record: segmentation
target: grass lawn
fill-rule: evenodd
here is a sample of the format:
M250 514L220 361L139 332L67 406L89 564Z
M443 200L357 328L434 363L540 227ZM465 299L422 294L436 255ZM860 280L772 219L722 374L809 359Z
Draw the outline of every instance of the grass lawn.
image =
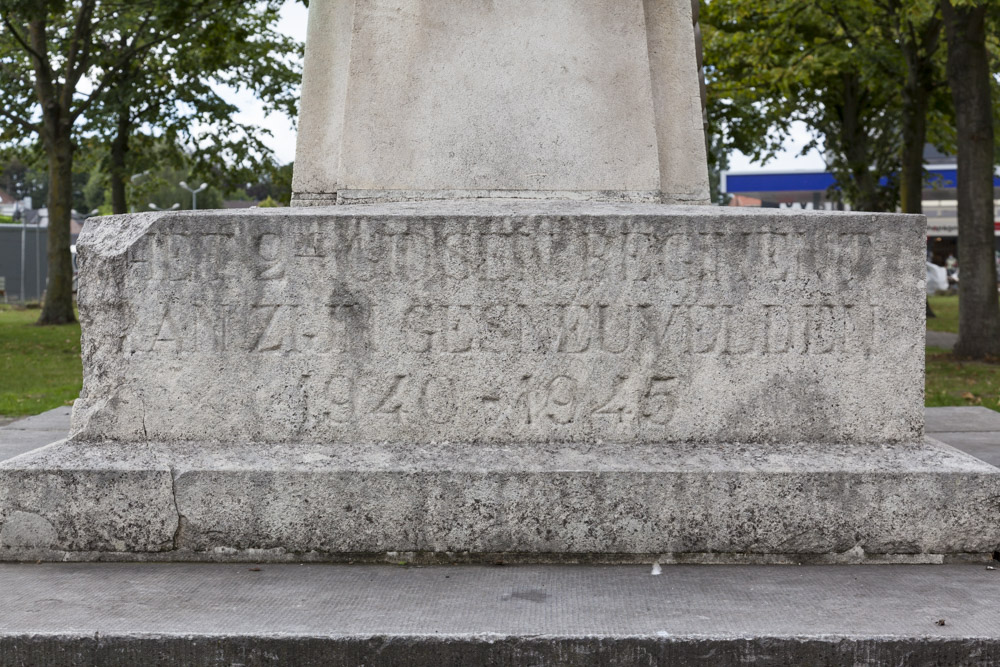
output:
M929 407L946 406L982 406L1000 412L1000 364L955 360L947 350L928 347L926 353L925 405ZM958 333L958 296L933 296L928 299L936 317L927 319L927 328L931 330Z
M36 309L16 310L0 306L0 396L0 415L7 416L33 415L72 402L79 394L82 384L82 368L80 356L80 329L79 324L55 327L34 327L40 311Z
M1000 412L1000 364L965 361L956 361L948 350L932 347L926 347L925 403L926 407L953 406L982 406Z
M937 317L927 319L927 329L934 331L940 331L958 334L958 295L950 295L948 296L932 296L928 298L932 309Z

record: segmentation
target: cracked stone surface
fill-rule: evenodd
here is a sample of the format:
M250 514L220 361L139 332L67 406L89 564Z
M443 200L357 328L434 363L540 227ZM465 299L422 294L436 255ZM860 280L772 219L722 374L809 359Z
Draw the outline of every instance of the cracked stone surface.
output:
M15 521L0 555L4 559L381 560L403 552L419 559L611 560L628 562L649 554L696 562L750 558L760 562L907 560L921 562L987 557L997 545L997 469L923 437L922 376L923 220L915 216L813 213L583 202L469 201L272 210L137 215L96 220L81 238L84 389L74 409L71 440L0 465L0 522Z
M915 442L923 436L923 325L917 312L922 301L922 218L906 216L561 202L491 202L477 201L185 214L148 214L95 220L81 238L84 388L73 412L73 437L79 440L435 443L586 442Z
M1000 507L1000 470L939 442L906 445L724 444L543 446L535 444L471 447L460 445L290 445L264 450L254 443L208 446L204 443L86 443L66 441L0 465L0 524L14 520L16 540L0 542L0 559L266 560L373 561L402 559L428 562L501 559L627 562L650 556L686 562L940 562L956 558L988 560L999 542L995 516ZM23 540L23 526L34 525L12 511L31 511L55 531L46 548Z

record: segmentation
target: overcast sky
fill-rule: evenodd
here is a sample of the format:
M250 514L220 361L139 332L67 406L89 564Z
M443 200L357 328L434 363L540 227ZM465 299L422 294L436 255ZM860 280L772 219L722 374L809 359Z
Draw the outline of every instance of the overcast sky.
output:
M268 142L281 162L286 163L295 159L295 131L291 120L280 114L264 115L260 105L251 94L234 92L229 98L241 108L240 120L270 129L274 136ZM793 136L786 146L785 152L764 166L753 163L745 156L737 152L731 156L731 171L757 170L774 171L801 170L824 170L824 164L821 155L815 151L804 157L798 157L799 150L810 140L804 125L793 128ZM283 8L279 30L301 41L306 41L307 10L300 2L289 0Z

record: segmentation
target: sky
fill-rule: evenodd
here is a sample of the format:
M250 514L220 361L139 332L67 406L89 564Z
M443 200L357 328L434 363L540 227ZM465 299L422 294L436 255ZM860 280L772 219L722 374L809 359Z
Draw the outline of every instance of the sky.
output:
M259 101L249 92L236 90L223 94L226 99L241 109L237 117L240 121L269 129L273 136L265 142L271 147L280 163L287 163L294 160L296 134L293 120L280 113L266 115ZM302 42L306 40L307 10L300 2L288 0L282 8L278 30Z
M281 114L266 115L258 101L250 93L233 91L226 98L242 109L239 120L269 129L273 135L267 142L281 163L294 161L296 134L293 121ZM752 170L757 171L824 170L824 162L819 152L814 150L805 156L798 155L802 147L809 142L809 133L802 123L793 126L791 136L786 143L784 151L765 165L753 163L747 156L737 152L730 156L730 171L737 172ZM282 17L277 29L300 41L306 41L307 10L300 2L288 0L282 10Z

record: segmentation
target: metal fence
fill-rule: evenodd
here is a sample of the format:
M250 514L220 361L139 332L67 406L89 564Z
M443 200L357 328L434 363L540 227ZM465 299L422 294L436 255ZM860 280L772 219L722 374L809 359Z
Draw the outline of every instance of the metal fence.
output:
M5 289L6 294L0 294L0 302L6 301L13 303L40 301L45 289L47 278L47 229L31 225L25 226L9 224L0 224L0 277Z

